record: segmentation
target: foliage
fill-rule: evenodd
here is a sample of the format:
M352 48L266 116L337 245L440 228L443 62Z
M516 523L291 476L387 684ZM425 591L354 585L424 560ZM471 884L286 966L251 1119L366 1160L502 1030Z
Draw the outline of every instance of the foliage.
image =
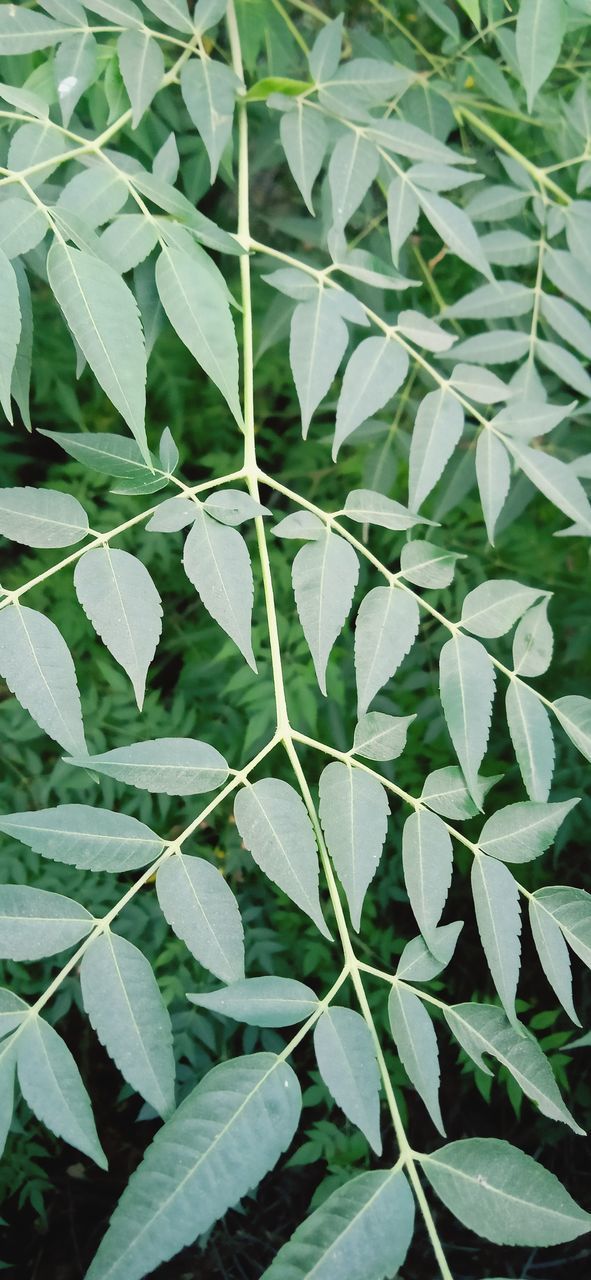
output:
M36 1120L103 1170L108 1162L92 1109L93 1072L53 1023L85 1016L156 1132L121 1197L87 1274L90 1280L138 1280L209 1232L288 1152L291 1171L321 1157L329 1168L308 1215L265 1268L269 1280L320 1274L363 1280L395 1275L411 1257L416 1203L441 1276L448 1280L447 1226L430 1191L463 1226L499 1246L550 1247L579 1239L591 1222L553 1172L505 1139L453 1132L440 1097L440 1052L447 1031L462 1054L449 1077L469 1076L487 1098L493 1062L524 1125L528 1106L580 1136L582 1114L564 1100L569 1035L520 983L525 906L538 964L566 1015L578 1026L569 953L591 965L591 896L537 859L576 828L582 774L576 752L591 760L591 704L557 662L556 685L545 680L564 603L570 609L574 658L586 648L576 592L565 579L563 547L580 575L591 525L589 458L578 439L588 420L590 329L590 100L578 59L591 14L587 0L419 1L405 20L376 0L331 16L309 3L274 0L41 0L40 5L0 5L3 149L0 183L0 403L24 434L5 435L8 481L0 493L0 533L29 550L5 560L0 629L8 783L1 792L7 882L0 888L0 955L8 962L0 1002L0 1127L41 1211L47 1186L35 1120L28 1155L13 1086ZM489 976L473 978L473 919Z

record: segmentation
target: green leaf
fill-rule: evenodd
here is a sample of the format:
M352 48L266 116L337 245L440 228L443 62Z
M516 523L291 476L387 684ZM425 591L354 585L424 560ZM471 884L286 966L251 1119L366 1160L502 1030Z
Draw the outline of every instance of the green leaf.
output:
M550 663L553 649L553 634L547 616L548 599L546 599L526 612L520 621L515 633L513 645L513 659L515 672L520 675L535 676L545 673Z
M411 907L420 930L430 951L438 956L438 939L437 928L447 897L452 878L453 866L453 852L451 840L444 823L441 818L425 809L419 809L408 817L403 827L402 850L404 877Z
M496 524L509 492L511 477L511 469L509 456L502 442L489 430L484 429L478 436L476 447L476 472L480 499L489 542L493 545Z
M520 941L521 923L518 887L510 871L502 863L481 855L475 858L472 867L471 881L477 925L486 959L497 991L510 1021L515 1022L515 998L520 966Z
M186 62L181 73L181 91L189 115L200 135L210 160L211 182L215 180L222 155L231 138L235 100L241 85L239 79L231 69L221 62L213 60L202 53L200 60L193 58Z
M517 58L527 95L528 112L531 112L538 91L553 69L558 59L564 33L566 13L562 0L521 0L515 29Z
M315 835L303 802L294 788L281 780L267 778L239 791L234 806L234 815L238 829L244 844L261 870L314 921L325 937L330 935L323 917L318 892L319 867Z
M450 766L432 771L425 780L420 799L427 805L445 818L453 820L463 820L476 816L482 806L486 793L498 778L486 779L480 776L476 780L477 804L470 794L467 788L463 773L458 766Z
M361 1129L375 1153L380 1155L382 1150L380 1131L380 1104L379 1097L380 1079L373 1041L365 1019L356 1011L333 1005L321 1015L314 1029L314 1048L321 1077L335 1101L351 1122Z
M573 1005L571 963L568 948L559 925L537 900L535 894L529 900L529 918L533 938L541 965L548 981L566 1012L576 1025L581 1025Z
M154 656L161 631L162 608L159 594L148 571L138 558L122 550L106 546L85 553L77 563L74 574L74 585L78 599L86 615L105 645L130 677L139 709L142 709L148 668Z
M152 12L165 24L178 31L193 33L193 24L185 0L144 0L147 8Z
M203 604L209 613L235 643L252 669L257 670L252 648L251 631L254 588L251 563L247 546L242 536L237 530L222 525L208 515L202 507L196 507L193 522L184 545L183 564L187 576L198 592Z
M308 62L311 74L316 83L322 83L330 79L336 72L340 62L344 16L342 13L321 27L308 56Z
M86 7L114 24L130 27L143 25L143 17L140 10L133 0L85 0Z
M461 626L478 636L486 638L496 638L506 633L524 613L541 595L545 594L543 590L527 587L516 581L499 579L484 582L469 592L463 603L461 619Z
M172 1047L172 1027L150 963L137 948L120 936L108 931L95 940L84 954L80 969L80 978L84 1007L91 1023L100 1040L128 1083L164 1118L174 1110L174 1086L175 1068Z
M319 781L320 805L319 811L328 849L347 897L353 927L358 933L365 894L379 864L386 835L389 810L387 793L378 781L358 768L341 762L332 762L325 767Z
M0 988L0 1036L4 1037L18 1026L29 1011L29 1006L13 992L4 988Z
M438 353L447 351L454 343L456 339L437 323L421 313L413 310L404 310L399 313L396 327L406 337L418 346Z
M260 1053L216 1065L197 1085L155 1137L137 1171L131 1177L86 1277L92 1280L137 1280L204 1233L231 1207L257 1185L292 1141L300 1116L301 1096L297 1079L289 1066L273 1054Z
M191 499L180 496L166 499L158 506L155 512L146 525L146 530L150 532L173 532L178 531L192 524L197 517L199 509L198 504Z
M33 12L19 5L9 3L0 5L0 55L5 56L30 53L56 44L65 36L70 34L70 28L57 23L37 12Z
M40 433L54 440L68 453L86 466L101 473L124 479L131 479L138 477L143 480L151 479L153 475L150 464L145 461L136 443L128 438L104 432L65 433L46 431Z
M542 451L505 438L506 445L520 467L535 486L557 507L572 519L582 524L586 529L591 530L591 508L583 487L573 470L558 458Z
M0 489L0 534L25 545L44 548L68 546L80 541L88 534L88 518L80 503L71 495L54 490L26 487Z
M200 794L222 786L228 775L228 767L224 758L210 744L189 738L162 737L155 740L139 742L94 756L80 756L68 759L67 763L91 770L129 785L155 793L170 795L187 795Z
M332 204L333 230L342 232L368 192L378 173L380 159L376 148L358 132L347 131L338 140L332 152L328 168L328 179Z
M458 206L438 194L417 189L416 193L421 208L436 232L451 252L491 280L492 273L476 232L468 215Z
M445 308L444 318L453 317L457 319L473 319L478 320L503 318L528 314L532 309L534 301L534 291L528 286L518 281L495 281L494 283L481 286L465 295L452 305Z
M362 489L351 491L348 495L343 510L343 514L361 524L373 524L396 531L405 531L418 524L431 524L432 522L414 514L399 503L378 492Z
M84 31L67 37L59 46L56 52L54 62L55 78L63 125L68 128L73 113L82 96L98 77L99 72L98 45L92 33Z
M265 101L273 94L281 94L287 97L293 97L305 93L313 88L312 81L298 80L289 77L275 76L269 76L261 79L254 84L244 96L245 101Z
M363 715L376 694L392 677L415 642L420 622L419 607L414 597L396 587L373 587L362 600L355 626L355 674L357 682L357 705L358 715Z
M591 968L591 897L586 891L564 886L551 886L537 890L534 896L539 909L553 919L560 927L567 941L574 952L587 966Z
M262 1280L306 1280L315 1273L324 1280L342 1280L343 1256L347 1258L347 1280L383 1280L384 1276L394 1275L403 1264L412 1238L414 1223L414 1200L404 1174L399 1171L380 1170L361 1173L337 1188L296 1230L288 1242L282 1247L269 1268L265 1271Z
M0 613L0 671L8 686L21 704L46 733L70 752L82 752L86 750L79 695L74 666L68 647L54 623L42 613L17 604L4 608Z
M236 526L259 516L270 515L271 511L252 498L249 494L240 490L220 488L211 493L206 499L204 505L207 512L224 525Z
M9 260L36 247L48 232L48 223L41 210L29 200L16 196L8 198L0 204L0 248ZM4 267L4 277L9 280L9 274Z
M233 322L225 291L199 259L169 245L161 252L156 265L156 278L159 296L169 320L181 340L224 396L238 424L242 425L238 380L238 351Z
M343 319L340 299L336 292L319 288L313 301L299 303L292 315L289 350L290 362L301 411L303 435L305 439L313 414L331 386L347 346L348 340L348 331Z
M553 709L562 727L576 747L591 762L591 699L578 695L570 695L554 700Z
M421 1158L421 1167L440 1199L463 1225L497 1244L524 1245L535 1247L560 1244L575 1238L589 1230L591 1219L572 1199L555 1176L526 1155L501 1139L463 1139L452 1143L433 1154Z
M107 1161L97 1136L89 1098L81 1079L75 1061L63 1040L49 1024L39 1017L32 1017L19 1035L17 1057L18 1080L24 1098L34 1115L52 1132L91 1158L102 1169L107 1169Z
M274 526L272 532L279 537L298 540L315 540L326 528L325 524L314 514L305 510L301 510L287 516Z
M0 830L27 845L40 855L84 870L124 872L138 868L156 860L165 845L162 839L136 818L124 814L80 804L64 804L34 812L14 813L0 816Z
M193 14L193 21L194 29L201 35L215 25L225 14L228 0L197 0Z
M449 1027L465 1051L482 1071L489 1072L481 1055L490 1054L509 1071L525 1094L536 1103L543 1114L566 1124L577 1134L583 1133L565 1106L548 1061L537 1043L521 1026L518 1030L510 1024L502 1010L492 1005L467 1003L446 1008L444 1015Z
M480 805L478 794L478 771L486 750L489 734L495 683L495 674L489 654L479 642L457 633L443 647L440 657L440 694L447 726L470 792L476 803Z
M405 543L401 551L400 559L401 573L404 578L416 585L427 588L442 588L450 585L453 580L456 562L461 556L438 546L426 540L417 539L413 541Z
M412 721L416 719L416 715L404 716L393 716L378 712L368 712L360 716L355 728L353 749L354 753L368 759L381 761L395 759L404 751L408 728Z
M417 511L440 478L462 435L464 424L464 413L461 405L444 387L437 391L429 392L421 401L412 434L409 461L409 504L412 510Z
M318 1001L312 989L295 980L271 976L234 981L231 985L216 991L196 994L188 993L187 998L195 1005L248 1024L260 1027L280 1027L293 1025L310 1017L318 1006Z
M0 402L10 423L13 421L11 402L11 385L21 331L21 317L18 284L14 269L5 252L0 249L0 289L3 301L0 316Z
M351 356L344 374L338 403L332 457L336 459L341 445L363 421L369 418L389 401L404 381L409 362L407 353L388 337L370 337L362 341Z
M422 1099L436 1128L445 1136L445 1131L440 1109L439 1098L440 1068L436 1034L430 1017L419 998L400 984L393 985L388 1000L388 1015L392 1034L402 1064L412 1084Z
M51 955L70 947L91 932L94 922L92 915L80 904L60 894L23 885L1 885L0 890L0 954L3 958L32 961Z
M509 684L506 695L506 708L507 722L516 757L528 795L532 801L547 801L553 775L555 754L551 724L547 710L534 691L522 682L513 680Z
M437 943L438 957L434 956L429 950L422 936L418 936L410 940L403 949L395 975L405 981L416 982L429 981L443 970L452 958L463 924L461 920L436 929L435 934Z
M143 334L135 298L117 272L105 262L88 254L56 241L48 252L47 267L49 282L72 333L102 388L128 424L146 461L150 467L144 424L145 402L146 360Z
M156 891L162 912L175 933L186 945L199 962L224 982L235 982L244 976L244 952L243 931L239 908L233 893L220 871L204 859L178 853L159 867L156 879Z
M117 50L120 72L132 106L132 128L136 129L161 85L165 72L164 57L159 43L147 32L129 29L121 34L117 42Z
M578 798L567 801L547 804L543 803L525 802L513 804L500 809L487 820L482 829L478 843L485 853L507 862L516 863L527 862L537 857L547 849L553 841L559 828L569 812L579 803Z
M123 214L110 224L101 235L100 244L103 255L118 272L125 273L144 261L158 242L158 228L142 214Z
M329 136L327 125L323 116L317 112L306 110L301 102L296 102L295 109L284 113L280 121L280 138L289 169L309 211L314 216L312 189L322 167L328 146Z
M326 696L326 670L329 657L335 642L349 614L359 572L359 563L355 550L343 539L326 528L315 540L305 544L297 553L292 566L292 580L298 615L312 656L320 690Z
M393 263L398 267L400 250L415 227L419 214L419 204L413 188L402 175L393 178L389 185L387 195L387 209L388 229Z

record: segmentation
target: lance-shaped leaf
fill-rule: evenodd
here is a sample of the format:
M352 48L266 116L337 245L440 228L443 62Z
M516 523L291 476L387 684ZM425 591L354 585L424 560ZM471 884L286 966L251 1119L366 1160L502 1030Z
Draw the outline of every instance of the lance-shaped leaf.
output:
M150 464L146 463L136 443L128 438L105 432L63 433L59 432L41 431L68 453L89 468L101 473L126 480L136 480L143 482L153 479L153 472L151 467L156 465L155 460L150 457Z
M139 709L143 706L147 671L155 652L161 632L162 607L159 594L148 571L138 558L124 551L106 546L88 552L78 561L74 574L74 585L78 599L94 628L116 660L120 663L131 679Z
M77 215L86 228L95 229L107 222L117 214L126 202L129 193L127 185L118 171L113 172L109 169L105 175L102 166L96 165L77 174L67 182L61 192L56 205L56 210Z
M3 536L28 546L48 548L76 544L88 534L88 518L80 503L72 495L53 490L25 487L0 489L0 532Z
M0 248L9 260L36 247L48 232L48 223L42 211L30 201L14 195L3 201L0 207ZM8 272L4 275L8 278Z
M359 930L364 898L379 863L386 835L389 810L387 794L377 779L357 768L340 762L331 762L323 771L319 782L320 802L320 816L328 847L339 878L345 890L354 929Z
M416 193L421 208L436 232L451 252L483 274L492 280L492 272L473 225L467 214L459 207L444 197L435 193L416 189Z
M420 619L418 604L413 596L395 587L375 587L365 597L358 612L355 629L355 664L359 715L363 714L376 694L393 675L415 641L418 632Z
M419 215L419 204L414 191L409 182L401 176L395 176L388 187L387 200L387 209L388 229L393 262L398 267L400 250L415 226Z
M563 729L574 744L587 760L591 760L591 699L578 695L569 695L558 699L553 704L553 709Z
M184 65L181 75L181 91L188 112L201 137L209 157L212 184L215 180L223 152L231 137L234 108L237 93L240 88L240 82L234 72L222 62L213 60L205 54L199 59L192 58Z
M146 461L150 464L144 424L145 410L146 358L142 327L135 298L116 270L104 261L56 240L48 253L47 266L49 283L75 339L100 385L127 423Z
M258 1184L291 1142L300 1117L301 1095L297 1079L289 1065L271 1053L259 1053L220 1064L209 1071L157 1134L124 1192L86 1278L92 1280L137 1280L209 1229L224 1213Z
M488 791L501 776L489 778L478 777L477 782L477 804L473 799L467 788L464 776L458 766L450 766L430 772L424 783L420 799L442 817L454 820L464 820L475 816L480 810Z
M462 920L437 928L435 933L439 958L430 952L422 936L411 939L404 947L396 971L396 976L410 982L421 981L429 981L443 970L452 958L463 924Z
M146 525L146 530L152 532L173 532L178 531L193 523L197 517L199 508L195 502L181 495L180 496L166 499L158 506L155 512Z
M54 45L70 33L71 29L37 12L33 12L15 4L4 4L0 9L0 54L4 56L29 53Z
M67 760L69 764L89 769L122 782L151 792L172 795L185 795L200 794L222 786L228 775L228 765L222 755L207 743L188 738L163 738L136 743L97 755L75 757Z
M445 903L451 882L453 869L453 852L451 840L444 823L441 818L425 809L420 809L408 817L404 825L402 846L404 877L411 906L420 930L429 948L434 955L438 956L438 939L437 928Z
M548 914L560 927L573 952L591 969L591 896L584 890L563 886L549 886L536 891L535 900L541 912Z
M208 515L203 508L198 507L185 543L183 561L186 574L197 590L206 609L214 619L233 640L253 670L257 669L252 649L251 624L254 589L251 563L247 546L242 536L237 530L222 525Z
M489 542L494 545L495 527L509 491L511 475L511 469L509 456L502 442L489 430L483 430L478 437L476 448L476 470L479 494Z
M499 810L485 822L478 841L480 848L486 853L505 862L516 863L527 862L537 857L547 849L553 841L559 828L569 812L579 803L577 798L565 802L545 803L523 802L512 804Z
M382 408L393 396L405 379L409 362L407 352L388 337L369 337L360 343L347 364L338 403L332 455L335 460L342 444L360 424Z
M55 78L63 125L68 128L72 115L82 96L99 76L98 45L91 32L83 31L67 37L60 45L55 54Z
M88 0L86 7L92 11L99 14L110 22L126 27L143 26L143 16L140 10L133 0Z
M403 1066L412 1084L422 1099L437 1129L445 1135L439 1100L440 1067L436 1034L430 1017L420 999L400 984L392 986L388 1002L388 1013L391 1031Z
M416 717L415 715L394 717L380 712L368 712L360 717L355 728L353 749L354 753L368 759L382 761L396 759L404 750L409 726Z
M42 613L19 605L10 605L0 612L0 672L17 699L47 734L72 753L86 751L79 695L73 661L66 643L54 623Z
M197 960L224 982L233 982L242 978L244 973L244 952L243 931L239 908L233 893L220 871L204 859L179 853L165 862L157 871L156 890L162 912L178 937L182 939Z
M494 668L487 652L479 642L457 633L443 646L440 657L440 694L447 726L470 792L476 803L480 806L478 795L478 770L485 753L488 741L495 682Z
M326 528L314 541L309 542L298 551L292 566L292 582L298 614L313 660L320 690L326 696L326 670L329 657L335 642L348 616L359 573L359 563L356 553L349 543Z
M509 1071L525 1094L536 1103L543 1114L568 1125L577 1135L583 1133L564 1104L550 1065L536 1040L525 1032L523 1027L516 1028L510 1024L502 1010L496 1006L473 1003L466 1003L449 1007L443 1012L450 1029L465 1051L481 1070L491 1074L483 1059L483 1054L490 1054Z
M405 543L401 551L400 560L401 572L404 578L416 585L428 588L442 588L450 585L453 580L456 560L462 557L456 553L450 552L426 540L418 539Z
M175 30L192 34L193 27L190 15L185 0L145 0L146 7L158 17L162 22Z
M319 288L313 300L300 303L296 306L291 323L289 357L302 417L302 431L305 439L314 412L328 391L335 377L348 343L348 330L343 318L338 292Z
M515 672L521 676L536 676L544 673L550 664L553 650L553 632L547 617L548 600L546 599L526 611L516 628L513 644L513 659Z
M17 1061L18 1080L24 1098L34 1115L52 1132L91 1158L101 1169L106 1169L107 1161L99 1141L93 1118L90 1101L74 1059L63 1040L49 1024L39 1017L32 1017L19 1035Z
M548 981L566 1012L576 1025L581 1025L573 1005L572 980L570 957L567 945L560 927L549 912L545 910L534 894L529 900L529 918L533 938L541 965Z
M461 405L444 387L439 390L429 393L421 400L412 434L409 461L409 503L413 511L418 510L439 479L462 434L464 423L464 413Z
M0 816L0 830L23 843L40 855L84 870L125 872L155 861L164 847L162 839L136 818L108 810L80 804L64 804L52 808Z
M310 213L314 215L312 200L312 188L322 166L328 145L329 137L327 126L323 115L313 110L306 110L303 103L296 101L294 109L283 113L280 122L280 137L289 169Z
M32 368L33 333L33 316L31 290L26 273L21 262L15 262L15 270L19 295L19 303L21 315L21 329L16 358L12 373L11 386L11 395L17 404L27 430L31 431L32 427L30 409L30 392Z
M283 518L272 530L273 534L278 537L297 540L313 540L319 537L326 527L322 520L313 513L305 510L300 510Z
M497 1244L539 1247L559 1244L574 1239L590 1229L591 1217L578 1206L555 1176L534 1160L505 1141L491 1138L458 1140L419 1160L431 1185L446 1206L463 1225Z
M566 13L563 5L554 3L553 0L522 0L518 14L516 26L516 54L527 95L528 112L531 112L538 90L550 74L559 56L564 30Z
M485 638L496 638L508 631L528 608L544 593L542 589L529 588L513 580L492 580L481 584L468 593L463 602L461 621L461 626L472 633Z
M70 947L91 932L94 924L93 916L82 906L73 900L60 894L23 885L2 885L0 889L0 956L18 961L40 959Z
M509 441L505 436L505 443L518 464L530 480L552 503L573 520L582 524L587 530L591 532L591 508L583 487L573 469L559 459L539 449L535 449L515 440Z
M473 862L471 879L476 919L483 948L494 983L510 1021L515 1022L515 998L520 966L520 939L521 923L518 887L508 868L501 863L479 855Z
M335 1101L351 1122L361 1129L374 1151L379 1155L382 1149L380 1130L380 1102L379 1097L380 1079L373 1041L365 1019L356 1011L333 1005L322 1014L314 1029L314 1047L319 1070L324 1082Z
M148 32L129 29L121 34L117 42L117 54L122 78L132 106L132 128L136 128L161 85L165 71L164 57L159 43Z
M226 291L198 257L193 256L174 246L168 245L161 254L156 264L156 280L160 299L170 322L184 344L222 393L239 425L242 421L238 381L238 347Z
M237 826L244 844L261 870L315 922L324 936L330 936L322 914L318 891L319 868L316 841L313 828L302 800L292 786L280 780L267 778L239 791L234 806L234 814Z
M358 523L375 525L396 531L405 531L417 525L431 522L411 512L401 504L376 491L365 489L356 489L348 494L342 514Z
M108 931L97 938L85 952L79 969L84 1008L100 1040L128 1083L164 1118L174 1109L174 1082L175 1072L170 1017L162 999L151 965L142 952L122 937Z
M259 516L270 515L270 511L259 502L254 500L249 494L239 490L229 489L219 489L210 494L205 500L204 505L206 511L223 524L234 527Z
M8 419L12 424L11 385L21 331L21 315L18 284L14 268L4 250L0 249L0 288L3 300L0 316L0 402Z
M532 801L546 801L549 793L553 775L555 754L551 724L547 710L534 691L521 681L512 680L509 684L506 695L506 712L509 731L517 760L528 795Z
M251 1025L262 1027L281 1027L295 1024L308 1018L318 1006L318 1000L311 988L295 980L269 976L237 981L217 991L202 993L188 993L187 998L198 1006Z
M364 198L377 175L379 164L379 155L377 149L357 131L347 131L338 140L332 152L328 168L328 179L332 202L333 228L342 231Z
M394 1275L403 1264L412 1238L414 1226L414 1200L404 1174L400 1171L380 1170L362 1173L340 1186L299 1226L264 1273L262 1280L305 1280L315 1274L323 1280L341 1280L344 1256L346 1260L348 1280L383 1280L384 1276Z
M159 240L157 226L142 214L123 214L110 224L101 235L100 244L104 257L121 273L125 273L137 266L145 260ZM149 326L146 326L146 342L148 353L150 353Z

